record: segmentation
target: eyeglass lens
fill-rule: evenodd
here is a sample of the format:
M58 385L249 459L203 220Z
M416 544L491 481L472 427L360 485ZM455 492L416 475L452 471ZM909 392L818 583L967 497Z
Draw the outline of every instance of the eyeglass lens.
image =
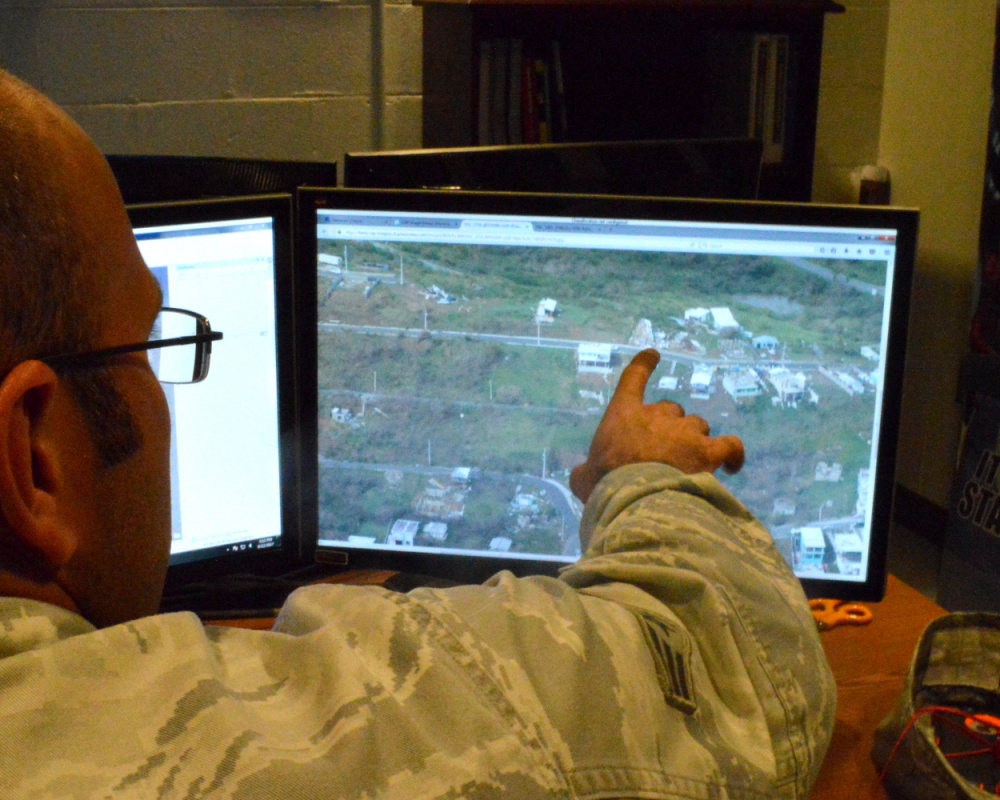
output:
M194 380L200 345L192 343L155 349L148 351L149 361L155 375L162 383L184 383ZM202 332L199 327L197 318L188 314L171 310L162 310L154 323L149 341L177 338L196 335Z

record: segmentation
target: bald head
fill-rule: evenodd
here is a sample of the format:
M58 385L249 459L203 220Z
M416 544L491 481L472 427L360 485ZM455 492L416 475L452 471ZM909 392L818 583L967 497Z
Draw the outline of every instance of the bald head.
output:
M106 161L91 140L62 110L29 86L0 69L0 311L0 379L21 361L44 356L87 351L99 347L102 321L109 313L110 282L116 279L110 267L139 258L120 194ZM133 427L108 377L98 369L84 374L67 376L67 381L80 400L106 465L112 465L126 458L138 446Z
M158 285L142 259L115 181L102 155L78 126L50 101L10 76L0 72L0 594L45 601L82 614L96 624L110 624L156 611L170 547L169 412L164 394L145 354L132 353L102 363L53 366L40 360L45 356L104 350L147 342L162 300Z
M95 263L102 223L87 224L87 196L96 176L114 184L107 167L93 143L68 116L40 94L7 73L0 71L0 310L0 377L21 360L39 355L78 351L89 344L89 312L103 293L103 270Z

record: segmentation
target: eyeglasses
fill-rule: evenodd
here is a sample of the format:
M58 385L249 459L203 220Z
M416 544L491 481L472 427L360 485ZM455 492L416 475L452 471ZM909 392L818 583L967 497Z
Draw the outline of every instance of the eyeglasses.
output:
M93 368L124 354L147 352L150 365L157 379L164 383L198 383L208 375L212 342L223 338L222 332L213 331L206 317L188 310L165 307L157 315L148 342L120 346L82 353L61 354L38 359L58 371Z

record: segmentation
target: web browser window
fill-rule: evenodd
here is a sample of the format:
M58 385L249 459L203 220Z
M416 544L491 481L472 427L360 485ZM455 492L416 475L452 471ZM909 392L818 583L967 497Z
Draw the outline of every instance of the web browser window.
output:
M741 474L719 477L770 530L779 549L799 577L863 583L868 573L875 480L881 466L879 449L898 233L895 228L555 217L522 215L375 211L329 208L317 209L318 546L570 562L579 557L580 505L567 489L569 470L581 461L623 367L642 348L656 348L662 359L647 388L646 401L670 400L707 419L715 432L739 435L747 445L748 462Z

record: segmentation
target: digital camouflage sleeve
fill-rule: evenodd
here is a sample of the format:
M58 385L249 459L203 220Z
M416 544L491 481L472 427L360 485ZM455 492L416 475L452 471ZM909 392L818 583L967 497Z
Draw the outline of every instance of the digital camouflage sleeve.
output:
M52 606L14 599L0 599L0 798L25 798L476 798L805 798L820 765L834 723L834 685L802 592L763 528L710 475L686 476L667 466L639 465L618 470L602 480L585 510L581 534L591 540L587 555L558 578L517 579L503 572L483 586L417 590L406 595L372 587L320 586L299 590L288 600L272 633L203 626L192 613L168 614L96 631L82 619Z

